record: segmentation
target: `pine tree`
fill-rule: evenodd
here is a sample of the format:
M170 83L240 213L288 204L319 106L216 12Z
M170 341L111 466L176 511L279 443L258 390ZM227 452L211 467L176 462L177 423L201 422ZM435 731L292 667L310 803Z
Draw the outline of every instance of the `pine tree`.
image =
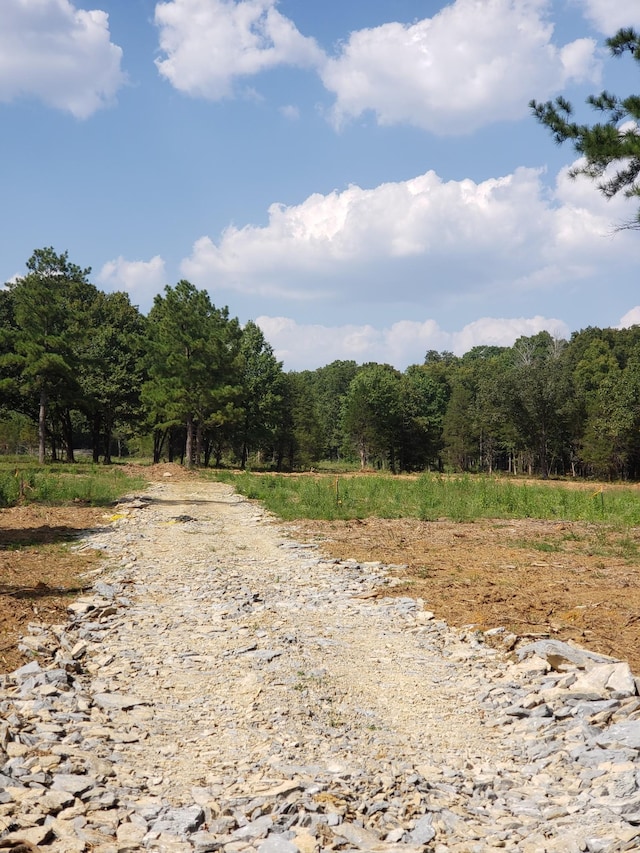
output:
M628 198L640 197L640 98L637 94L621 98L604 90L600 95L590 95L586 102L605 117L604 121L589 125L572 121L573 107L565 98L559 97L553 102L539 103L532 99L530 106L536 119L550 130L558 145L570 140L577 154L584 158L584 162L571 169L570 176L584 175L599 181L598 187L606 198L611 198L621 192ZM619 57L628 52L640 64L640 34L631 28L623 28L606 42L613 56ZM640 229L640 209L634 219L621 227ZM612 164L616 168L613 176L607 173Z

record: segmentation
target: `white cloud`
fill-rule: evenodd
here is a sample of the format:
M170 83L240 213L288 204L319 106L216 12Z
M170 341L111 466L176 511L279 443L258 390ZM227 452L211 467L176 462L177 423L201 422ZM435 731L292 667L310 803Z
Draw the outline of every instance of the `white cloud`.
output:
M160 31L160 48L165 57L156 61L159 72L177 89L191 95L216 100L232 95L234 81L282 65L312 67L322 61L323 54L314 40L303 36L291 21L277 11L275 0L172 0L156 4L155 21Z
M336 94L333 117L339 125L345 118L355 117L371 109L381 124L407 123L438 133L466 133L494 121L511 120L525 115L530 98L544 99L561 90L570 81L599 80L600 67L594 39L579 39L559 48L552 42L553 27L547 17L551 4L546 0L457 0L433 16L409 25L393 23L354 32L343 46L338 57L328 60L321 73L325 86Z
M621 329L630 327L636 325L640 325L640 306L636 306L631 309L621 318L617 328Z
M408 181L382 184L374 189L365 189L352 185L341 193L334 191L328 195L314 194L297 206L271 205L267 227L226 228L218 246L207 236L196 242L191 256L181 266L184 274L199 281L213 274L233 289L299 297L304 295L297 283L300 271L319 281L355 265L371 265L381 260L411 258L432 254L441 256L453 249L462 256L493 247L497 232L500 236L499 252L505 253L509 246L520 243L525 220L530 229L535 206L540 206L538 171L523 169L513 175L476 184L471 180L444 182L432 171ZM296 284L286 284L290 272Z
M300 112L299 108L294 105L286 105L279 108L279 110L282 116L289 120L294 121L298 120L300 117Z
M155 21L159 29L161 56L156 62L159 72L177 89L193 96L217 100L234 95L234 83L282 65L316 69L327 89L337 97L331 115L336 124L373 110L380 124L408 123L440 134L465 133L492 122L525 116L531 96L543 99L561 91L569 81L599 81L601 64L594 39L581 38L564 45L554 44L549 0L456 0L433 16L410 24L395 22L353 32L332 58L326 55L313 38L303 36L292 21L277 10L277 0L170 0L156 4Z
M640 4L626 0L579 0L578 5L582 7L585 18L598 30L605 35L610 36L623 27L640 27Z
M402 370L411 364L423 363L425 352L431 349L439 351L449 350L460 356L479 345L511 346L519 337L533 335L545 329L557 337L569 337L569 330L562 321L538 316L531 318L484 318L468 325L459 331L449 332L442 330L434 320L416 321L403 320L381 330L369 325L328 326L317 324L300 324L291 318L260 316L256 321L274 349L276 357L284 362L285 369L314 369L328 362L327 353L331 353L330 360L353 360L359 363L371 361L390 364Z
M568 339L571 333L566 323L560 319L542 317L538 315L531 318L498 318L484 317L467 325L461 330L451 334L451 351L458 355L462 355L476 346L484 345L503 346L511 346L521 336L532 336L542 331L548 331L553 337Z
M555 196L556 208L556 242L558 251L567 254L574 250L574 257L580 257L584 263L596 258L601 258L604 250L611 253L614 247L632 244L631 234L616 233L616 228L622 225L634 216L636 209L635 201L625 198L623 194L619 194L610 200L606 200L597 189L593 181L585 177L571 178L568 173L574 168L583 164L584 160L578 160L569 167L562 169L557 176Z
M39 0L33 3L22 0L2 0L0 7L0 101L9 102L20 97L34 97L51 107L68 112L80 119L86 118L99 109L113 102L116 93L127 79L121 70L122 49L110 41L108 15L105 11L77 9L69 0Z
M181 274L203 288L214 282L216 290L225 289L245 294L322 302L423 302L428 299L457 299L490 293L510 295L515 290L545 289L586 278L615 251L621 262L639 263L640 247L630 233L614 233L613 224L629 218L631 202L621 198L606 202L588 179L569 180L566 169L559 174L554 192L545 190L539 170L521 168L509 175L477 183L471 180L444 182L432 171L407 181L383 184L371 190L352 185L342 192L311 196L297 206L271 205L267 226L227 227L216 244L208 235L200 238L181 266Z
M125 290L132 296L135 303L139 305L142 310L148 309L152 303L154 295L161 291L166 282L165 263L161 257L156 255L149 261L128 261L121 256L104 264L96 280L110 291Z

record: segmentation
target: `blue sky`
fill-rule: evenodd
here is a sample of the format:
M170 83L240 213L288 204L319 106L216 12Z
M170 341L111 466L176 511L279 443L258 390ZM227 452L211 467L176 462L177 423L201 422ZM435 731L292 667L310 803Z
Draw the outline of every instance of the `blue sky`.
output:
M92 271L92 280L103 290L125 290L145 314L164 285L186 277L242 321L256 320L287 370L319 367L337 358L391 363L401 369L422 360L428 348L463 353L478 344L510 345L518 337L545 329L560 337L587 326L620 326L640 322L640 233L614 230L636 212L634 203L620 198L607 203L588 180L566 177L575 156L569 147L558 147L530 115L527 102L565 95L589 121L585 97L606 87L620 95L638 93L639 68L630 58L610 59L603 40L622 26L640 27L640 0L457 0L451 3L411 0L191 0L2 0L0 7L0 176L3 200L0 234L0 282L22 274L33 249L50 245Z

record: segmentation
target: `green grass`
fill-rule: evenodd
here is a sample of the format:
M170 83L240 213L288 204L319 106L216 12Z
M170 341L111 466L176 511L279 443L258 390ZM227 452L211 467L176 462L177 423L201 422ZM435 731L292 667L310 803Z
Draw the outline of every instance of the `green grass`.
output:
M541 540L521 540L512 543L514 546L529 550L535 550L547 553L557 553L562 551L562 547L558 542Z
M567 488L561 485L531 483L479 475L455 477L427 474L414 478L400 478L384 474L364 476L309 476L291 477L280 475L233 474L229 472L217 472L215 478L231 484L246 497L262 501L269 510L286 520L301 518L330 520L373 517L388 518L412 517L424 520L433 520L442 517L458 521L471 521L482 518L497 518L501 519L530 518L613 524L617 527L632 527L640 525L640 493L633 489L615 488L605 492Z
M144 488L146 481L140 477L132 477L117 466L106 466L87 464L41 466L24 462L20 465L0 464L0 507L12 506L19 502L28 503L40 503L50 505L62 505L79 502L94 506L106 506L127 492Z

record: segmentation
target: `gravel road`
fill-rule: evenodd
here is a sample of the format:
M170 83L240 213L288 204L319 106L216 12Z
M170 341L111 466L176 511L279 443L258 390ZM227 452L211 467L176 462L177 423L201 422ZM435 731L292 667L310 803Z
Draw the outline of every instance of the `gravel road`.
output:
M423 601L372 594L394 583L389 569L378 564L325 560L315 546L295 542L258 507L219 483L167 480L122 503L112 519L83 539L78 548L98 548L106 559L91 594L73 605L69 626L34 626L24 642L37 655L33 662L1 680L0 709L0 833L6 844L23 837L47 851L118 853L132 850L303 853L326 850L481 852L501 849L531 853L603 852L640 849L640 707L636 683L626 664L564 647L538 645L509 656L472 630L453 630L432 615Z

